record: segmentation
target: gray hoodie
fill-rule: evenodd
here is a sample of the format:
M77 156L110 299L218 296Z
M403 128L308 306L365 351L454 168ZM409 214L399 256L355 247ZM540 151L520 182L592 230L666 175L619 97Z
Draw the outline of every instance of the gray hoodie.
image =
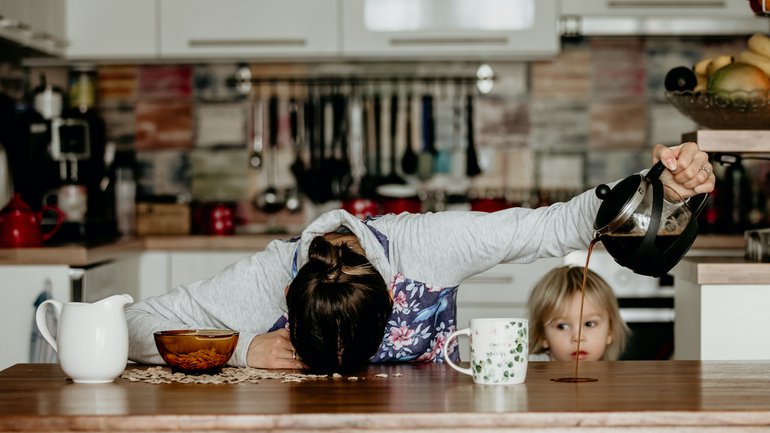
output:
M572 251L586 248L593 237L592 223L600 203L591 189L566 202L536 209L514 208L492 213L466 212L384 215L365 223L343 210L328 211L308 225L298 240L273 241L262 251L235 263L208 279L177 287L166 294L146 299L129 306L126 310L130 337L129 358L135 361L146 363L163 363L154 344L153 333L160 330L197 328L229 328L240 332L239 342L229 364L242 367L246 366L248 348L253 337L266 332L287 309L284 292L292 278L292 263L296 251L298 268L307 262L309 244L316 237L345 227L357 237L368 258L387 283L399 272L423 283L445 287L456 286L469 277L487 270L500 263L528 263L542 257L561 257ZM388 238L386 250L367 224Z

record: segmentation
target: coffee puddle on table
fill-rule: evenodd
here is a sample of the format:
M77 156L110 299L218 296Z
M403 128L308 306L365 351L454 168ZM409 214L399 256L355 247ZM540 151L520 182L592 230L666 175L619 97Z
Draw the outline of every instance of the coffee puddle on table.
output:
M592 251L596 243L599 241L600 237L597 236L589 245L588 252L584 269L581 287L581 297L578 332L578 340L576 353L580 354L580 343L582 338L583 316L583 309L585 294L585 286L587 278L588 267ZM597 382L598 378L580 377L579 374L579 354L575 359L574 376L570 377L564 377L551 379L551 381L563 383L576 383Z

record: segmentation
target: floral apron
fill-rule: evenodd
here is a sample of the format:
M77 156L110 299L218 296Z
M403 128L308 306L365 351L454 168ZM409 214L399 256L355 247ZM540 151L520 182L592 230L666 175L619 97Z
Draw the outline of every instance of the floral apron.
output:
M393 307L379 348L371 359L371 363L402 362L443 362L444 344L447 336L456 329L456 299L458 286L450 287L440 287L427 284L407 278L399 271L389 283L390 290L393 300ZM388 258L389 242L386 236L369 225L366 220L367 226L378 239ZM288 326L288 318L285 313L268 331L271 332ZM456 348L456 338L448 348L449 357L454 361L459 361L459 352ZM292 275L296 277L298 250L298 246L292 262Z

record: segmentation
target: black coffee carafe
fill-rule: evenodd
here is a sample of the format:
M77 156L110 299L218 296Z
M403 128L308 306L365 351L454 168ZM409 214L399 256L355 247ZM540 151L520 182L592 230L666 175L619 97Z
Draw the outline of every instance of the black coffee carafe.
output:
M699 194L685 201L680 199L672 202L665 198L664 191L665 185L658 179L665 168L662 162L658 162L646 175L637 174L627 177L612 188L606 185L597 186L595 193L603 201L597 213L594 223L596 235L616 262L638 274L655 277L659 277L671 270L691 247L698 233L697 217L704 207L708 199L708 194Z

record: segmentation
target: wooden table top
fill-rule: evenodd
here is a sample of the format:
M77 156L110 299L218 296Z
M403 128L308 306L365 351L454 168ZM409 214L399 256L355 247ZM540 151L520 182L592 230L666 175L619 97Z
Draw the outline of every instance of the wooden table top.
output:
M0 431L214 431L237 430L264 431L476 431L480 429L526 431L541 428L553 431L595 431L599 426L622 430L719 431L770 427L770 362L621 361L617 362L588 362L581 365L580 376L597 378L599 382L575 384L557 383L549 379L573 375L573 363L531 362L525 385L475 385L469 376L462 375L441 364L406 364L373 366L359 374L360 380L323 379L297 383L263 380L257 384L153 384L117 379L114 383L97 385L75 384L67 379L57 364L18 364L0 372ZM375 378L377 373L390 373L388 378Z

